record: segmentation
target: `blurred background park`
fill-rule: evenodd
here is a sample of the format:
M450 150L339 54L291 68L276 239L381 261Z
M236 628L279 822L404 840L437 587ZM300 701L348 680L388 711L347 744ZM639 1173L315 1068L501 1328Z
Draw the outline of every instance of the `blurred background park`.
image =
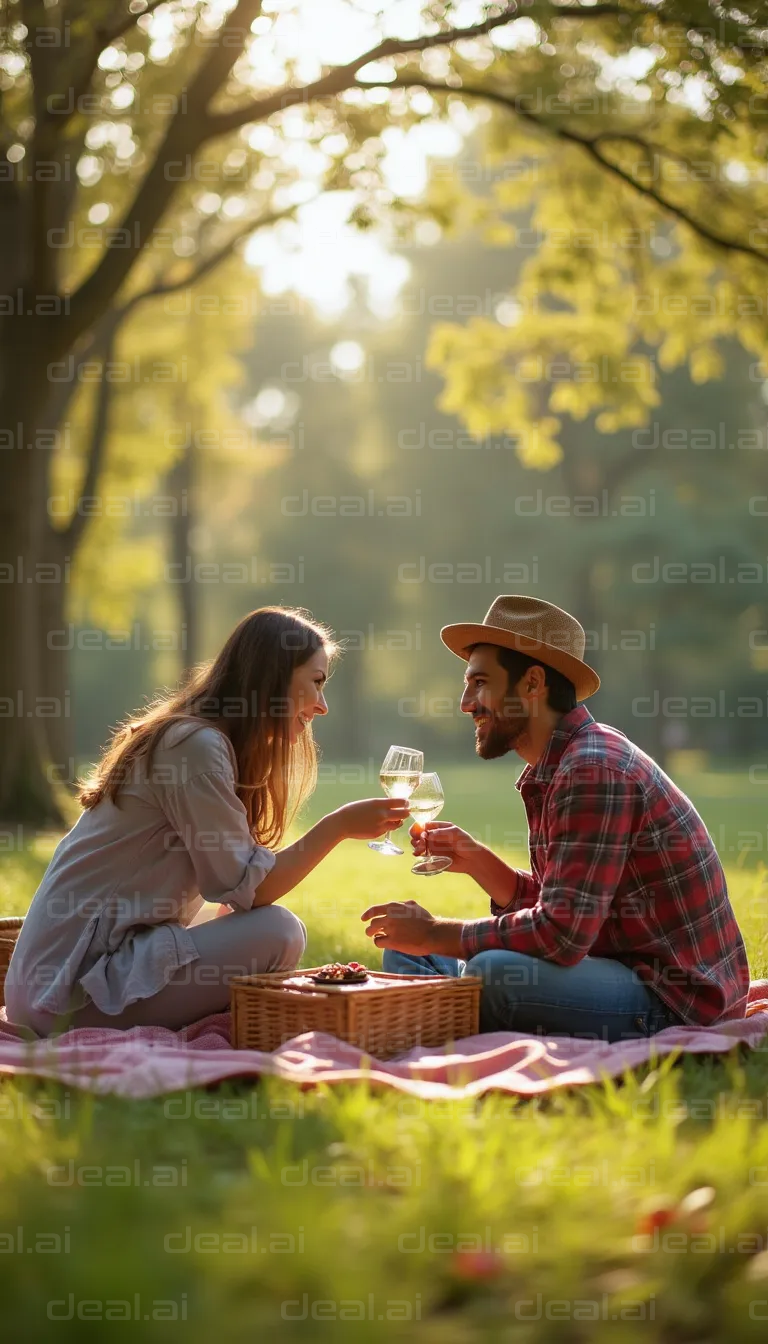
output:
M239 617L260 604L300 605L334 628L345 649L329 689L330 715L316 729L323 753L321 787L376 793L379 760L391 741L420 746L435 767L472 766L470 733L457 708L463 667L439 642L442 623L482 617L498 592L532 593L569 608L587 629L587 656L604 680L590 707L703 792L731 798L735 818L754 802L748 848L757 853L768 764L767 366L768 244L759 196L765 181L764 32L751 9L728 16L695 2L682 17L673 6L372 3L149 3L6 7L2 61L7 204L4 249L4 559L0 813L36 825L61 822L70 788L124 715L216 652ZM513 779L477 762L465 785L509 800Z

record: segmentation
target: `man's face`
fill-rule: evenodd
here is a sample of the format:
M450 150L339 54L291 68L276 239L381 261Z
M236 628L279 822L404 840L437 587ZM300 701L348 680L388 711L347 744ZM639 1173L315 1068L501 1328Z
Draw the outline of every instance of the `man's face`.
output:
M496 646L482 645L475 648L470 657L465 674L465 687L461 701L461 711L472 715L475 723L476 753L484 759L493 759L503 756L517 747L528 729L530 708L518 693L518 687L508 687L508 672L498 661Z

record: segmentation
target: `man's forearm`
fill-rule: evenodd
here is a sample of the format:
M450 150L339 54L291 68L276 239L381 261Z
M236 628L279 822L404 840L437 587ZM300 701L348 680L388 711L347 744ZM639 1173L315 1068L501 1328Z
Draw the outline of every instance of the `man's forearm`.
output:
M479 845L477 854L473 857L471 875L486 892L497 906L505 907L513 903L521 887L520 874L486 846Z
M464 957L463 936L464 921L457 919L437 918L433 926L430 937L430 952L435 955L460 958Z

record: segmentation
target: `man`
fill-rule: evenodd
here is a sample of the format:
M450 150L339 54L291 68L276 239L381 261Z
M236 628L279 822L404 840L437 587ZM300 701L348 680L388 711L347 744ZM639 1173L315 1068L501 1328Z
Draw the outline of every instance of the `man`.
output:
M413 901L370 907L361 918L371 921L366 931L384 951L384 970L412 974L479 975L483 979L480 1029L585 1036L609 1042L650 1035L672 1024L707 1025L744 1015L750 976L744 944L728 897L724 873L711 839L692 803L647 755L616 729L597 723L582 702L599 688L599 678L584 660L585 634L578 621L554 605L529 597L499 596L481 624L448 625L440 632L444 644L467 662L461 708L474 719L477 754L487 761L515 751L527 764L517 783L528 817L531 874L511 868L492 851L449 822L427 825L429 853L450 856L453 872L471 875L491 897L491 918L466 921L436 917ZM412 828L414 853L425 852L425 835Z

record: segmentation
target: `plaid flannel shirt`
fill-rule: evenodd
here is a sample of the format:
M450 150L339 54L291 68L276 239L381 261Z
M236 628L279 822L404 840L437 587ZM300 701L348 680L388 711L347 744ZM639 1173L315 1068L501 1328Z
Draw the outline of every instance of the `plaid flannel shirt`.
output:
M517 782L528 815L531 874L514 870L514 889L508 906L491 905L492 917L463 923L462 950L466 959L488 949L508 949L570 967L588 955L617 960L628 966L686 1023L701 1025L744 1016L750 977L745 946L728 897L725 876L713 842L691 802L651 759L616 729L597 723L582 705L562 717L538 763L525 769Z

